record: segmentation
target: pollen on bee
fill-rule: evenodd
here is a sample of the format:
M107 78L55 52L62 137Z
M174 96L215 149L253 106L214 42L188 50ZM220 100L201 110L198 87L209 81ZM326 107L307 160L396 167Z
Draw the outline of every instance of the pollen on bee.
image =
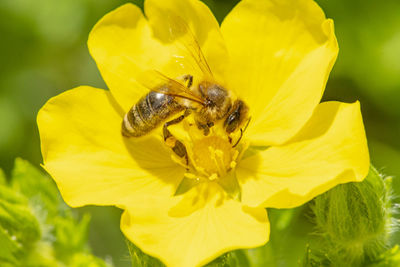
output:
M165 140L165 144L169 147L171 148L175 146L176 140L177 139L171 136L169 137Z

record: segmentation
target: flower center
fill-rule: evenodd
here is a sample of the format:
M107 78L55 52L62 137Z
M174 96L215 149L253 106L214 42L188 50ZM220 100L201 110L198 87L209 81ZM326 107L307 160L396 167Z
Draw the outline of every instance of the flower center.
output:
M200 139L194 141L191 150L191 159L193 166L197 172L201 174L211 180L216 179L220 177L224 177L228 172L236 166L236 160L239 153L236 149L232 148L232 144L231 144L225 139L219 136L214 135L212 136L207 136Z
M246 142L241 141L238 145L234 145L239 136L227 133L221 122L210 128L209 134L205 135L203 130L198 129L192 117L189 117L180 124L170 127L173 136L183 144L186 150L187 157L179 157L174 153L171 154L173 159L179 164L187 169L185 177L190 179L194 179L198 181L203 180L215 180L228 176L236 166L240 156L246 147Z
M247 150L248 144L245 139L241 138L241 132L232 133L228 134L222 122L218 123L211 128L209 134L205 135L203 130L198 129L193 118L190 116L180 124L175 125L170 128L174 137L184 145L186 153L184 158L176 153L171 153L172 159L186 169L184 178L176 190L175 195L181 195L200 183L207 182L216 182L222 187L229 196L235 199L240 199L240 187L235 174L235 169L243 154Z

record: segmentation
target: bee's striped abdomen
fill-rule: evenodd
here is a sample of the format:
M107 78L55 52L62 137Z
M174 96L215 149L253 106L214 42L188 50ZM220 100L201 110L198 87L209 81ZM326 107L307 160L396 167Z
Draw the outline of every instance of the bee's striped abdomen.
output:
M151 91L147 95L143 97L125 114L124 119L122 125L122 134L127 137L139 137L145 134L159 126L162 122L172 115L184 109L184 107L177 103L172 96L167 95Z

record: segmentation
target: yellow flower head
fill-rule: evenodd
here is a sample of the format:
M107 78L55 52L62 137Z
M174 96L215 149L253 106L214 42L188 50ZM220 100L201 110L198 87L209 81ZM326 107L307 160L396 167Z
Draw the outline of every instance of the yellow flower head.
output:
M125 210L121 222L121 229L128 238L145 252L160 259L169 266L186 267L203 265L226 251L263 245L269 240L269 225L265 208L288 208L300 205L340 183L362 180L368 172L369 158L359 103L320 102L328 76L338 53L332 22L312 0L243 0L227 16L220 27L208 8L199 0L145 0L145 17L139 8L131 4L124 5L106 15L95 26L89 36L89 49L110 91L84 86L73 89L49 100L39 113L38 120L44 166L56 182L66 202L75 207L86 205L115 205Z

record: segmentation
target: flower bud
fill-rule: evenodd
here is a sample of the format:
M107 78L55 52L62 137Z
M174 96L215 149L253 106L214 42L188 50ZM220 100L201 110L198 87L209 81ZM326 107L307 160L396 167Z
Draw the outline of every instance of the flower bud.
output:
M364 266L366 263L375 261L388 247L389 243L389 238L392 227L390 194L390 178L384 179L372 166L370 172L363 182L357 183L350 183L339 185L331 190L315 199L313 209L318 232L322 235L323 241L321 254L329 261L331 266Z

